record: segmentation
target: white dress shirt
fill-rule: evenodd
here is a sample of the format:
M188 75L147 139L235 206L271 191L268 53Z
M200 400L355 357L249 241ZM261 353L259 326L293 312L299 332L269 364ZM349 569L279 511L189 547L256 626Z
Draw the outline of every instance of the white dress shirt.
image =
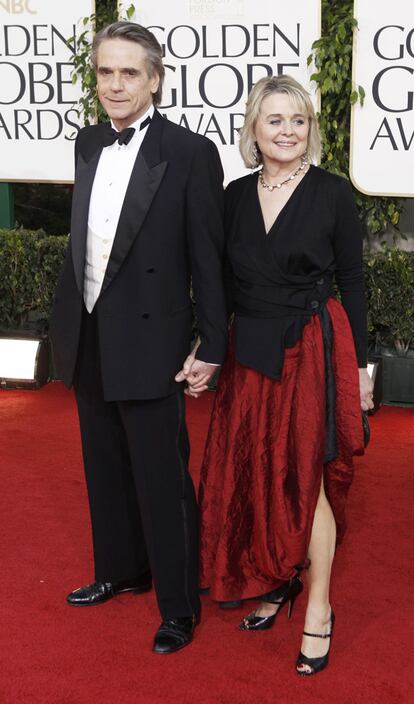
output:
M89 210L84 275L84 303L89 313L92 311L100 293L117 228L120 215L134 164L148 127L140 128L141 123L149 117L152 118L154 111L153 104L147 112L129 127L135 128L135 133L128 144L119 145L117 141L103 149L98 164L92 188Z

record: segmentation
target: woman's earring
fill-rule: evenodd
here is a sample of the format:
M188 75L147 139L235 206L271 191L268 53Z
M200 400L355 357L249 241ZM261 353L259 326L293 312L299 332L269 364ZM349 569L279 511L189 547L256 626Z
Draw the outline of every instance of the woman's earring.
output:
M258 166L259 164L259 152L258 147L256 142L255 142L252 149L254 161L255 161L255 165Z

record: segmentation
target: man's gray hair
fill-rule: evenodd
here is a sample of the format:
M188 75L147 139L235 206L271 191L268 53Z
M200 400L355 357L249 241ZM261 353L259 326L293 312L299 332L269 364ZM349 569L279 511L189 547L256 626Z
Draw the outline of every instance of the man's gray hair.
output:
M116 39L121 39L137 43L145 49L146 53L146 57L145 61L147 69L148 75L151 79L156 73L159 77L159 85L157 90L153 97L153 102L155 106L161 104L162 94L162 88L165 75L165 71L162 59L162 49L154 34L144 27L136 23L125 21L119 21L105 27L98 32L93 39L91 55L91 61L96 71L97 68L97 55L100 44L105 40Z

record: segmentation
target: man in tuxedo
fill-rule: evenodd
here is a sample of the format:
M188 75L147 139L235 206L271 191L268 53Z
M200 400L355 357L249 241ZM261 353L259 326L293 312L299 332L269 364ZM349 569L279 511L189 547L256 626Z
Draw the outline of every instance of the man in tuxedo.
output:
M223 361L226 345L226 319L222 277L223 228L222 221L222 170L217 150L211 141L165 120L154 107L160 103L164 71L161 48L153 34L136 23L116 22L95 35L91 56L96 69L99 98L112 123L84 127L78 134L75 147L76 169L69 248L57 289L51 323L51 334L57 371L68 387L74 386L78 408L93 535L95 581L70 593L66 600L73 606L99 605L121 591L146 592L154 585L162 620L154 640L153 651L169 654L190 643L199 616L197 511L193 485L188 470L189 445L187 436L182 380L186 376L196 391L204 388L216 367ZM196 353L188 358L192 324L190 276L195 294L200 340Z

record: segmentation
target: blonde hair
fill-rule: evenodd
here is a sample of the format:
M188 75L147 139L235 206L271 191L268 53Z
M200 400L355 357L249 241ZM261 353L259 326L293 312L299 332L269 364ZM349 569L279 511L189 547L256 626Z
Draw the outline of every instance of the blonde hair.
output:
M321 143L319 129L314 109L309 94L300 83L290 76L285 75L262 78L255 84L250 93L246 105L245 120L240 132L240 138L239 149L244 162L247 168L255 168L262 163L261 153L257 146L255 136L255 128L263 100L274 92L288 95L291 100L307 117L309 121L309 131L307 143L307 153L309 162L319 163L321 148Z

